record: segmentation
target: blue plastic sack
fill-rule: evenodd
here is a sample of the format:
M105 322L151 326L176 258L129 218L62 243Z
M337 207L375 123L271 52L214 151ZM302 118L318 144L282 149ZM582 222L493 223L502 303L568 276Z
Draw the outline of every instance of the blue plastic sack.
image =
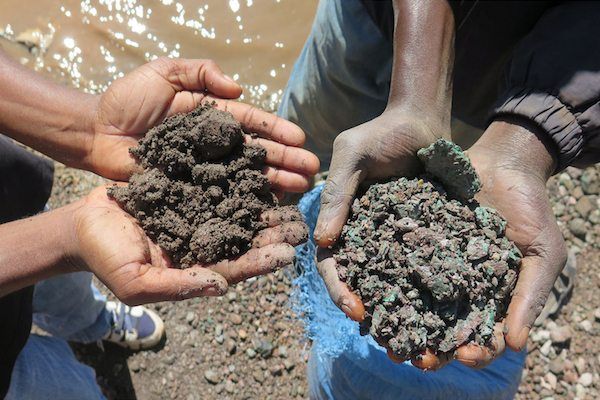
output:
M308 369L310 398L322 399L513 399L520 380L526 352L515 353L509 350L487 367L477 371L454 361L437 372L422 372L409 363L397 364L391 362L382 348L369 336L360 336L358 324L346 317L331 300L316 267L315 245L312 236L320 206L320 194L324 186L320 185L302 197L299 206L310 228L310 240L305 244L297 247L297 258L296 267L299 275L294 281L293 307L304 322L306 334L313 342Z

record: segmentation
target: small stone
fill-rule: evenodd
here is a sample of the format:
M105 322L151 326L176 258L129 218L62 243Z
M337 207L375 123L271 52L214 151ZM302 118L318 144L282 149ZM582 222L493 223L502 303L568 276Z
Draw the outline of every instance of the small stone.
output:
M280 364L274 364L270 369L271 375L275 376L279 376L282 375L283 366Z
M229 302L234 302L237 298L237 293L235 291L231 291L227 293L227 298Z
M557 358L551 361L549 365L549 370L554 374L559 376L563 374L564 373L565 365L564 361L561 357L557 357Z
M576 383L578 379L578 375L573 371L566 371L563 377L564 381L570 384L574 384Z
M236 342L230 339L226 341L225 346L227 352L231 355L235 353L237 348Z
M242 322L243 321L241 315L237 314L232 314L230 317L231 322L235 325L240 325Z
M573 190L571 195L577 199L579 199L585 194L580 186L576 186Z
M195 317L194 313L192 312L188 312L186 315L186 322L190 324L192 323Z
M284 363L284 366L287 371L291 371L295 367L295 363L294 363L290 360L289 359L285 359L283 363Z
M585 225L585 221L581 218L576 218L568 222L569 231L570 230L572 234L580 238L580 239L584 239L587 232L586 229Z
M225 391L226 391L231 394L233 394L235 390L235 385L231 380L227 380L225 383Z
M579 374L580 375L584 374L586 369L586 363L584 358L582 357L578 357L574 364L576 369Z
M551 372L548 372L544 377L545 380L549 385L552 390L555 390L558 381L556 376Z
M215 341L219 344L223 344L225 339L223 335L220 335L215 337Z
M257 346L255 346L256 351L264 358L268 358L272 355L274 348L273 344L268 340L260 340Z
M247 331L243 329L240 329L238 332L238 337L242 340L246 340L246 339L248 336Z
M591 332L593 327L591 321L590 321L586 319L580 322L579 325L583 331L588 332L588 333Z
M593 376L591 373L587 372L585 373L584 373L579 377L578 384L579 382L582 386L586 387L590 386L593 382Z
M283 358L287 358L288 354L288 351L287 346L279 346L278 349L279 357Z
M575 208L582 218L587 219L589 214L595 208L594 205L588 196L582 196L577 202L575 206Z
M552 346L552 342L549 340L542 345L539 352L545 356L549 356L548 355Z
M215 336L219 336L223 334L223 325L221 324L217 324L215 327Z
M597 322L600 322L600 308L596 308L594 312L594 317Z
M571 328L566 325L558 328L550 332L550 339L554 345L566 346L571 340L573 334Z
M167 356L162 358L162 362L167 365L173 365L175 362L176 358L175 354L171 354Z
M246 350L246 355L251 359L255 357L256 357L257 352L253 349L250 348Z
M132 360L128 362L129 369L134 372L138 372L141 369L139 361L136 359L132 359Z
M204 374L205 379L210 383L214 385L218 384L221 380L217 372L216 372L212 370L206 370Z
M583 191L587 194L600 194L600 178L597 173L593 168L589 168L584 171L581 177L581 187Z
M262 383L264 380L264 376L262 372L257 370L253 373L253 377L258 383Z

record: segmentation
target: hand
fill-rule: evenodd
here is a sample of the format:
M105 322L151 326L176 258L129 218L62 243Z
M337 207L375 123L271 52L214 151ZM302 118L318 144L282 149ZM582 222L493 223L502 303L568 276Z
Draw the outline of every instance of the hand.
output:
M506 236L517 244L523 255L519 276L503 327L504 337L498 334L491 348L470 347L457 350L456 358L469 366L484 367L503 351L505 342L508 347L516 351L522 350L526 344L530 328L543 308L555 281L566 262L567 253L564 240L556 223L546 192L546 181L554 171L556 163L552 156L551 148L536 135L536 128L518 121L498 121L491 124L482 137L468 152L470 158L482 182L482 189L477 198L481 204L497 209L507 221Z
M238 98L242 91L240 86L224 74L214 62L209 60L194 60L161 58L136 69L124 77L113 82L105 93L99 98L91 124L92 128L85 164L86 168L108 178L126 181L135 169L135 162L128 150L150 129L172 115L191 111L202 103L215 101L218 107L232 113L246 132L256 134L261 138L253 140L267 148L267 166L265 173L270 179L276 191L302 192L309 188L309 177L319 171L319 161L313 154L300 148L304 144L305 136L302 130L292 123L248 105L228 100Z
M333 301L350 318L359 322L364 319L365 310L361 300L339 279L336 263L332 256L332 251L327 248L335 244L347 219L350 207L360 183L364 181L400 176L412 176L420 171L421 165L416 155L417 150L429 145L442 136L441 132L450 132L440 127L444 124L428 122L427 117L420 117L415 113L410 114L384 113L380 117L342 133L337 137L334 146L331 168L321 199L321 208L315 231L315 239L320 247L317 251L318 268ZM439 367L446 361L428 351L420 361L414 360L415 364L424 369L433 369Z
M170 300L179 300L201 296L219 296L225 293L229 285L254 276L268 273L292 263L295 255L294 246L306 237L306 226L299 220L302 216L284 215L273 210L263 216L269 226L257 234L253 242L253 248L239 258L220 262L213 265L197 265L184 270L174 268L166 253L146 236L136 220L120 208L117 203L107 197L105 187L100 187L79 202L73 214L73 238L74 248L70 263L92 272L122 301L129 305Z

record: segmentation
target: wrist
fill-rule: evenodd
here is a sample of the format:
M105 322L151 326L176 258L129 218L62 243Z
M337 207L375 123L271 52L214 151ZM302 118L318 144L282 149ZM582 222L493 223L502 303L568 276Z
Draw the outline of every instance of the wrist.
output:
M469 149L468 153L474 164L482 168L507 169L534 176L545 183L556 169L557 163L556 153L554 146L539 127L529 121L519 118L508 117L493 121L478 141Z

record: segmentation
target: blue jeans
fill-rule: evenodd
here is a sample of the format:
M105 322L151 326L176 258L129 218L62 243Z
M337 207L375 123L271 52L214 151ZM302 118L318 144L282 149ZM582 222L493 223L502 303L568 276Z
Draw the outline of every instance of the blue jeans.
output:
M106 299L92 283L92 273L80 272L63 275L40 282L35 287L33 302L33 322L51 335L51 337L32 335L17 359L12 375L10 388L6 400L27 399L52 399L71 400L104 399L95 379L95 373L93 369L77 361L67 341L90 343L101 339L111 327L111 318L105 307Z
M330 299L315 264L315 245L312 240L296 249L300 275L295 282L297 311L305 320L307 333L314 342L308 367L308 378L310 397L316 399L509 399L514 397L519 383L526 353L507 352L486 368L474 371L455 361L438 372L424 373L408 364L394 364L388 359L384 350L369 337L360 336L357 324L346 318ZM307 135L307 148L319 156L323 169L327 169L330 163L334 139L340 132L368 121L381 114L387 105L392 65L392 44L386 40L365 11L360 0L321 0L310 35L295 65L283 96L278 114L303 128ZM303 197L299 206L312 230L318 213L322 185ZM453 121L454 125L464 130L459 121Z

